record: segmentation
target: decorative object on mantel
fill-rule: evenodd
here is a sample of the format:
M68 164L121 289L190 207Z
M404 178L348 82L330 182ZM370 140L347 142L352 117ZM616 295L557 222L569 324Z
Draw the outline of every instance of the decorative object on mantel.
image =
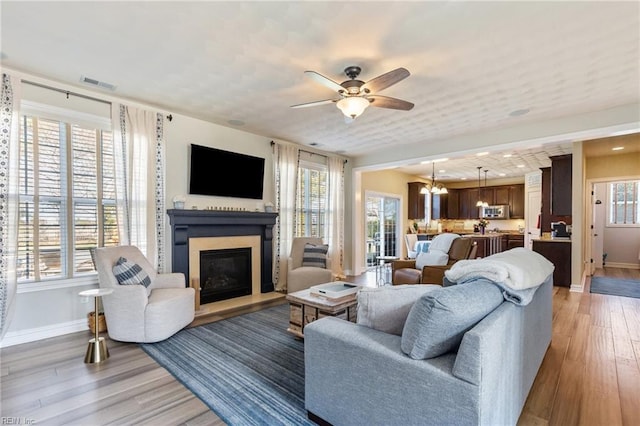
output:
M186 198L184 195L177 195L173 197L172 201L175 209L184 209Z
M268 202L264 204L264 206L265 212L270 213L272 213L274 209L274 207L273 203L269 202Z

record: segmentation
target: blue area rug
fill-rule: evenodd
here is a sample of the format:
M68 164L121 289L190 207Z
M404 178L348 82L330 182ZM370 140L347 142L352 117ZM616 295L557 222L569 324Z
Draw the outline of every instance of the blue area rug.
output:
M286 331L289 318L289 307L285 304L221 321L183 330L165 341L152 344L142 344L141 348L197 396L228 425L313 425L307 418L304 402L304 343Z
M602 294L636 298L640 298L640 281L634 280L627 280L604 277L592 277L591 281L590 292Z

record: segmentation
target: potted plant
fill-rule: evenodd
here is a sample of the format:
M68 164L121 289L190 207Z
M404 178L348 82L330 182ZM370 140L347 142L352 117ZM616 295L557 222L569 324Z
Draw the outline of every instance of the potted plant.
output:
M478 227L481 234L483 235L485 234L485 230L489 222L487 219L481 218L478 222Z

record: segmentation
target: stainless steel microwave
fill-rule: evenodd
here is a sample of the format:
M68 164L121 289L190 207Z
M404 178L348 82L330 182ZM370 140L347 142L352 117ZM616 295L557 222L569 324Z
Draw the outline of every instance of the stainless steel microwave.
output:
M509 219L509 205L495 205L491 206L482 207L482 213L481 211L482 218L489 219Z

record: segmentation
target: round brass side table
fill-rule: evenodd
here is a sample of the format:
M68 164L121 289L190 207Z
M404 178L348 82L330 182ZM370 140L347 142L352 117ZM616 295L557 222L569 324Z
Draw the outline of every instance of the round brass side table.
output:
M99 316L98 312L99 306L99 297L113 293L113 289L100 288L96 289L86 290L79 293L80 296L85 297L94 297L95 301L95 313L94 317L95 321L94 334L94 338L90 339L84 361L86 363L99 363L109 358L109 354L104 337L99 337Z

